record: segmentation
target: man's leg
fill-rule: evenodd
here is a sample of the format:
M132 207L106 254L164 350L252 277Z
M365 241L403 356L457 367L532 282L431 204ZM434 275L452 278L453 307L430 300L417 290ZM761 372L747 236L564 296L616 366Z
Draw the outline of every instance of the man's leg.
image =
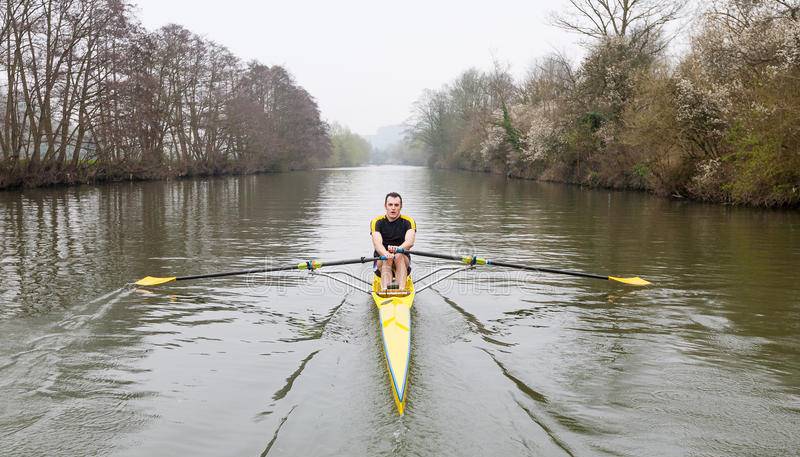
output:
M393 277L392 270L392 260L380 261L379 259L379 268L381 272L381 290L387 290L388 286L392 281Z
M408 270L409 258L404 254L400 254L395 256L394 264L395 268L395 273L399 289L404 290L406 289L407 276Z

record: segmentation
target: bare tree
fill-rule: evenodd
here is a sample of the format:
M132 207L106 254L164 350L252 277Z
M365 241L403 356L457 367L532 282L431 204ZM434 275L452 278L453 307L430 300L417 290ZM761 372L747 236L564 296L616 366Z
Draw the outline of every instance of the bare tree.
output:
M663 27L668 23L677 19L689 0L568 0L572 7L570 12L552 14L552 21L554 25L563 29L581 34L595 40L611 37L624 37L635 47L642 50L648 49L652 52L659 52L664 48L668 40L662 39Z
M491 100L488 87L489 83L487 76L478 70L473 68L462 73L453 83L449 91L449 95L456 114L463 120L469 121L476 117L484 117L487 113L491 112Z
M800 20L800 1L796 0L775 0L775 2L783 8L782 12L785 16L790 18L794 21Z
M532 106L541 106L546 112L553 113L563 106L568 95L574 90L578 80L575 69L567 57L562 54L552 54L538 61L530 68L526 77L521 83L520 92L523 102Z
M796 22L800 20L800 0L713 0L708 6L708 15L714 21L715 25L726 29L731 33L737 34L759 22L770 21L784 19Z
M414 113L411 121L412 125L409 131L410 136L428 147L434 154L447 160L453 149L451 138L453 123L453 112L452 101L447 93L449 88L446 87L441 91L426 90L414 104Z
M269 67L257 62L250 62L235 89L235 95L227 105L225 119L231 142L235 145L240 164L248 170L253 171L295 169L309 163L325 161L330 153L330 143L326 124L321 121L318 106L310 94L297 84L289 73L280 66Z

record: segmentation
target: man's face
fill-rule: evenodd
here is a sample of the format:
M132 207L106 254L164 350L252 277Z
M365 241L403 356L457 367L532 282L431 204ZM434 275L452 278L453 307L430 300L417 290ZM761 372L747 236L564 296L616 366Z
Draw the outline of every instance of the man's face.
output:
M397 197L390 197L386 200L385 205L386 213L389 219L393 220L399 217L402 206L401 199Z

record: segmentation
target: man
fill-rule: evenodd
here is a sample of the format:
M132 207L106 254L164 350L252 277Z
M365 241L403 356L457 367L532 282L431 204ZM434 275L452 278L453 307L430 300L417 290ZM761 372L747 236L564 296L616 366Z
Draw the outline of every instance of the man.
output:
M412 217L400 214L402 207L402 198L397 192L391 192L386 195L384 206L387 214L372 219L370 226L370 230L376 256L385 256L387 260L377 260L375 274L381 278L381 290L386 291L394 278L401 291L405 290L407 278L411 270L409 253L396 253L398 247L406 251L412 248L415 242L416 224Z

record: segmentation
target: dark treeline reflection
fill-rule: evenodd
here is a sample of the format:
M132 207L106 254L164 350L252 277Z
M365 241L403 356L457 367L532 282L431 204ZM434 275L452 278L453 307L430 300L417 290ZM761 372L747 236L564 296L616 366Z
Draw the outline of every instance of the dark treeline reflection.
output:
M69 307L109 291L108 285L121 286L149 274L182 274L241 266L251 266L268 256L298 255L307 245L296 242L296 234L309 231L304 221L314 216L315 207L303 207L303 202L313 199L321 182L305 172L220 179L116 184L94 188L77 188L1 193L0 199L0 316L7 317L18 314L35 314L62 307Z

